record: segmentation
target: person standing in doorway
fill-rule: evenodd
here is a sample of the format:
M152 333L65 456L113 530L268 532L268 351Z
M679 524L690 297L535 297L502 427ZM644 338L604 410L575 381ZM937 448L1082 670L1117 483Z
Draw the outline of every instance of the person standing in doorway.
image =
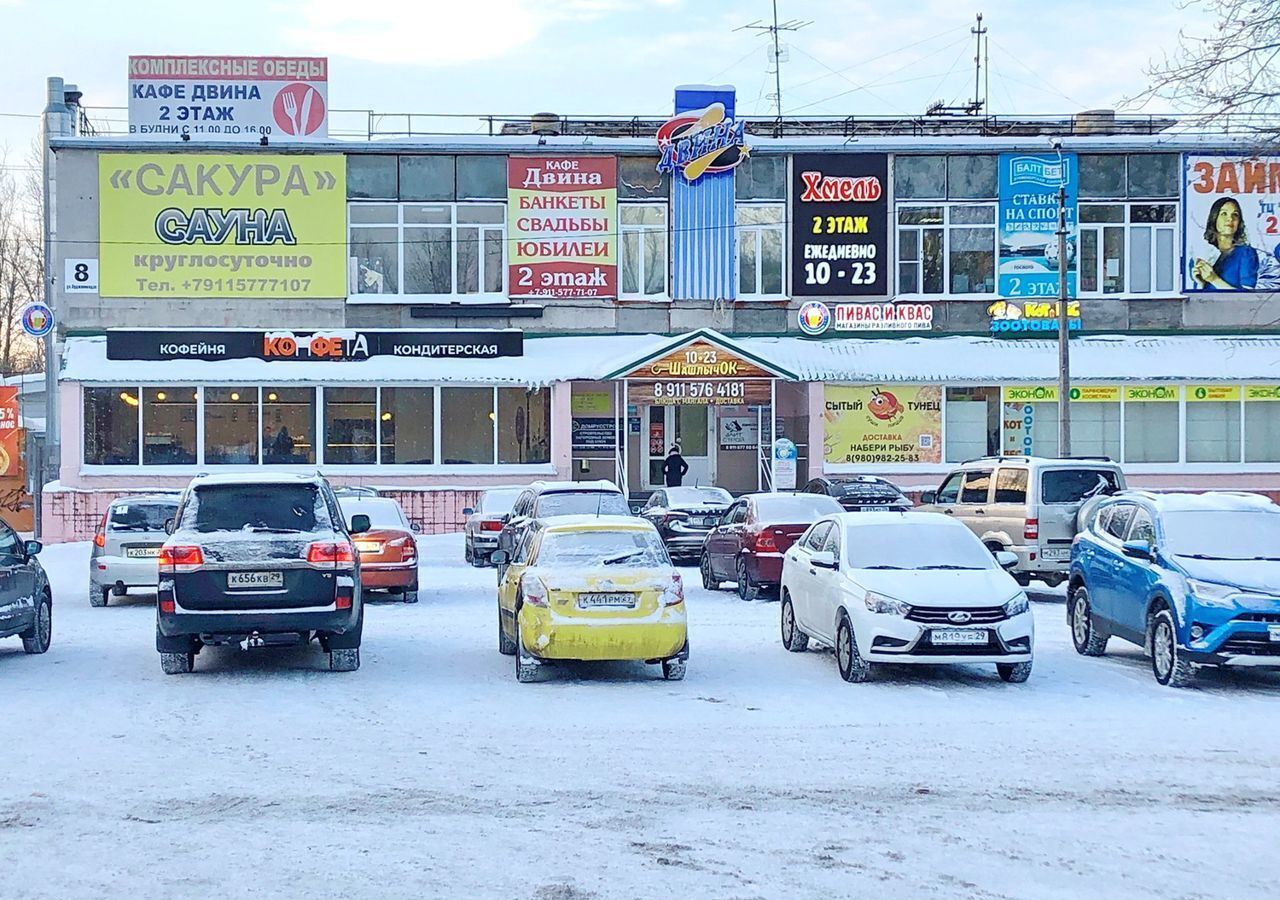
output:
M663 464L664 481L667 487L676 487L682 485L683 478L690 468L681 455L680 446L676 444L671 446L669 453Z

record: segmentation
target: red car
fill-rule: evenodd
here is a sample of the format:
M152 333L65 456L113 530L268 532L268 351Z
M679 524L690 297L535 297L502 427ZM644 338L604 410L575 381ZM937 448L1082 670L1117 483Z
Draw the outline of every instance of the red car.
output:
M703 587L716 591L724 580L736 580L739 596L745 600L755 599L764 589L776 589L781 579L783 555L793 542L815 521L823 516L843 511L839 502L830 496L812 494L779 492L750 494L738 498L704 542L700 565Z
M338 500L343 514L349 524L354 514L368 515L371 526L369 530L356 536L354 542L360 554L360 579L363 591L388 591L398 595L405 603L416 603L418 599L418 556L414 527L407 519L398 503L390 498L366 497L345 497Z

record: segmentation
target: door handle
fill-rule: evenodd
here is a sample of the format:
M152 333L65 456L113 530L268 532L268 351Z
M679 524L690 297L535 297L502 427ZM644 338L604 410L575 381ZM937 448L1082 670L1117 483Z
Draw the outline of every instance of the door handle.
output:
M947 508L943 510L944 514L949 516L954 514L952 509L948 508Z
M981 508L977 508L972 512L979 515L985 515L985 509Z
M812 575L816 575L816 569L811 567L808 572Z

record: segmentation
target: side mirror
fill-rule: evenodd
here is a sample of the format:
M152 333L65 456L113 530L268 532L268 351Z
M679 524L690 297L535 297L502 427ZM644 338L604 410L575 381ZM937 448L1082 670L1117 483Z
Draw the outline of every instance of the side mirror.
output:
M475 512L474 508L470 507L465 507L461 510L463 515L468 517L472 516Z
M32 558L36 556L42 551L43 547L42 542L35 540L29 540L25 542L25 551L28 558Z
M1016 554L1010 551L997 551L994 555L997 562L1001 568L1008 570L1014 568L1018 563L1018 558Z
M415 522L410 522L410 528L411 532L415 534L419 534L423 531L422 527L419 523Z
M354 514L351 519L351 526L349 530L351 534L360 534L368 532L371 527L371 522L369 516L365 514Z
M1145 541L1127 541L1122 546L1122 551L1125 556L1132 558L1150 561L1154 558L1154 553L1151 544Z
M509 564L510 556L507 551L499 549L494 551L490 555L490 561L498 566L503 566Z
M175 519L171 517L165 520L164 527L165 534L172 534L175 526Z
M834 570L838 569L838 563L833 552L829 551L819 551L814 553L810 557L810 563L816 567Z
M937 490L928 490L921 492L920 503L924 505L933 504L937 502Z

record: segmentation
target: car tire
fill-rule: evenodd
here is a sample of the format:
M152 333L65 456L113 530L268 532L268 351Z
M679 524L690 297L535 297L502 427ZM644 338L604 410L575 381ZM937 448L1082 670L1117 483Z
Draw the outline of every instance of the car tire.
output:
M419 583L415 578L415 581L401 592L401 598L404 603L409 604L417 603L419 599Z
M699 566L703 589L710 591L716 591L720 590L720 580L715 577L711 564L709 555L705 551L701 555Z
M665 660L661 663L663 678L669 681L680 681L684 679L686 673L687 663L684 659L673 659Z
M1172 687L1187 687L1195 680L1195 666L1190 662L1180 657L1175 624L1172 613L1165 608L1158 611L1151 621L1151 629L1152 667L1154 676L1159 684Z
M797 653L808 650L809 636L799 629L796 623L792 601L789 592L783 591L780 610L780 622L782 642L787 651Z
M1023 683L1027 681L1032 670L1032 661L1015 663L997 663L996 666L999 677L1006 683Z
M1068 607L1070 626L1073 644L1077 654L1096 657L1104 654L1110 636L1099 629L1092 613L1091 603L1087 588L1082 583L1072 592Z
M499 605L498 614L498 648L501 655L511 656L516 653L516 642L506 636L502 626L502 610Z
M161 667L164 674L169 675L187 674L193 671L195 654L192 650L185 652L164 652L160 653L161 661Z
M527 653L522 638L517 609L515 624L515 651L514 656L516 680L520 683L527 683L535 681L540 667L537 660Z
M24 650L28 654L43 654L48 650L51 643L52 627L51 597L47 592L42 594L36 610L35 619L31 627L26 631L20 634Z
M844 681L851 683L861 683L867 681L871 673L871 665L860 655L852 625L847 615L842 615L837 631L836 640L836 655L839 674Z
M103 587L99 589L91 587L89 598L90 603L92 607L107 607L111 591L111 587Z
M759 587L751 578L747 569L744 557L739 556L736 563L736 571L738 595L744 601L755 600L759 592Z
M474 565L475 556L471 544L468 542L464 544L464 558L465 562Z
M335 672L349 672L358 670L360 666L360 652L358 647L346 649L330 649L329 654L329 670Z

